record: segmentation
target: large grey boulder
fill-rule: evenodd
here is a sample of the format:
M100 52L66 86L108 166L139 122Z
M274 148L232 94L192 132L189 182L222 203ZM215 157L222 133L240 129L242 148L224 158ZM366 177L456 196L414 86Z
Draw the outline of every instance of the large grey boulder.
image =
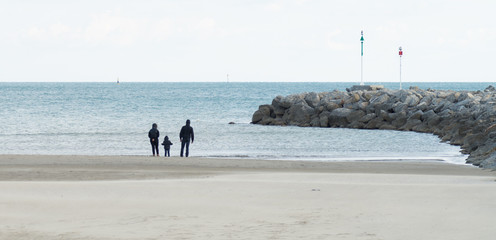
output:
M294 94L282 98L279 102L279 106L286 109L291 107L292 105L297 104L301 102L304 102L304 95L302 94Z
M358 122L362 117L366 115L366 113L364 111L360 110L353 110L348 114L346 116L347 122L349 122L349 123L357 121Z
M309 125L310 125L311 116L315 113L315 109L309 106L305 103L300 102L296 104L291 106L288 111L289 116L288 119L290 125L304 126Z
M378 116L374 113L371 113L367 114L363 116L359 119L358 118L358 122L366 123L377 117Z
M273 108L272 105L261 105L257 111L253 114L252 119L252 123L257 123L259 122L266 116L270 117L272 112L273 112Z
M407 106L411 107L415 106L419 103L420 99L415 95L409 95L409 97L408 95L404 101L403 102L408 105Z
M339 108L334 110L330 113L329 120L329 126L335 126L342 127L346 126L349 122L348 120L348 116L353 112L353 110L345 108Z
M305 95L304 99L309 106L313 108L317 107L318 106L320 102L320 98L318 94L314 92L312 92Z
M322 112L319 116L320 126L323 127L329 127L329 118L331 114L329 111L326 111Z

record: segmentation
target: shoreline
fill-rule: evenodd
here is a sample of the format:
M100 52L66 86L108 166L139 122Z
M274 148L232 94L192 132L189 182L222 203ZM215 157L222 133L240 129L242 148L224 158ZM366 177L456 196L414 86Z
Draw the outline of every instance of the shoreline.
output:
M432 162L321 162L257 160L132 156L0 155L0 239L18 240L33 239L43 240L62 239L69 240L168 239L350 239L416 240L420 239L461 240L469 239L492 240L495 233L493 221L496 210L496 172L471 166Z
M133 156L100 156L78 155L0 155L0 181L37 181L42 180L53 181L112 180L131 179L135 180L146 179L156 179L196 175L234 174L240 172L304 172L353 174L353 173L376 174L398 174L431 175L487 176L496 176L496 171L478 168L467 164L457 164L432 160L404 161L377 160L371 161L321 161L277 160L245 159L188 157L189 158L171 157Z

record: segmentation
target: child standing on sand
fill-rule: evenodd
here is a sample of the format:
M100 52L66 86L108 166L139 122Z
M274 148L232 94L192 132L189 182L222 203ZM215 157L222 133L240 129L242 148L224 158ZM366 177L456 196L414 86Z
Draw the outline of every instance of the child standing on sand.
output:
M170 146L174 144L169 140L168 136L166 136L165 135L164 140L162 144L164 147L164 152L165 152L164 156L166 157L170 157Z

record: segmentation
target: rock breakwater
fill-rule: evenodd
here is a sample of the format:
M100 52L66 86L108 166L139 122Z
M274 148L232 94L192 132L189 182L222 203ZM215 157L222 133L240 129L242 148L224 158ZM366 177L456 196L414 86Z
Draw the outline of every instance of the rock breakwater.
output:
M260 105L258 110L253 114L252 123L266 125L291 125L305 127L333 127L367 129L379 129L409 131L435 134L448 143L460 146L464 154L470 154L466 162L484 168L496 169L496 89L491 86L482 91L465 91L435 90L431 89L423 90L416 87L411 87L407 90L394 90L373 86L375 87L363 89L353 88L346 91L337 91L317 93L313 92L297 94L286 96L278 96L273 99L272 104Z

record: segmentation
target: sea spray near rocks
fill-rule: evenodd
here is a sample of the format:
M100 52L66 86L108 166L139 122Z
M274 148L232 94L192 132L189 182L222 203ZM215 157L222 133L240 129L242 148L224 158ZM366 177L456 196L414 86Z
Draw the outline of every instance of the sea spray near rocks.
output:
M463 153L470 154L466 162L480 167L496 169L496 89L491 85L483 91L467 91L435 90L431 89L423 90L416 87L411 87L407 90L392 90L377 86L352 88L345 91L337 91L317 93L313 92L308 93L294 94L287 96L278 96L273 99L272 104L260 105L258 110L253 114L252 123L266 125L292 125L304 127L333 127L367 129L381 129L432 133L440 137L444 141L461 147Z

